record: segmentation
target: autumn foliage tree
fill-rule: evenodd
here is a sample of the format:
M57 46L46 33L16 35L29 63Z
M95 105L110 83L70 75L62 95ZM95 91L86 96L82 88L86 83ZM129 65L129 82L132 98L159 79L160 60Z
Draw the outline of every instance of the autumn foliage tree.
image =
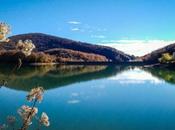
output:
M159 59L160 62L163 63L168 63L172 61L173 61L173 56L172 55L168 53L166 53L162 54L162 57L160 58Z
M7 23L1 22L0 25L0 42L7 42L10 40L6 37L10 32L10 27Z
M19 51L20 51L24 54L26 55L24 56L28 56L32 54L30 53L34 50L32 49L35 49L35 46L32 41L33 40L23 40L25 41L19 40L16 45L16 49Z

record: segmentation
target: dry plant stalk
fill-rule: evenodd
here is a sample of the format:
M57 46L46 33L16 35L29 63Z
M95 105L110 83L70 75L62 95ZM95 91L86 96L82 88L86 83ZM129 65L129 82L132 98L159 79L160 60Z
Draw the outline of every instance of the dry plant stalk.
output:
M0 42L7 42L10 40L7 38L6 37L10 32L10 27L7 23L1 22L0 23Z
M26 98L28 99L26 100L32 103L32 105L31 106L23 105L18 109L18 113L20 116L22 120L22 125L20 129L16 129L17 130L27 130L32 123L32 120L35 119L36 119L38 123L38 127L37 130L39 130L42 125L47 127L50 126L50 123L48 115L44 112L41 114L40 118L37 117L38 110L37 106L36 108L37 103L41 103L41 102L43 99L44 89L41 87L35 87L37 88L33 88L28 94ZM15 126L16 121L17 121L15 116L7 116L7 121L8 125L5 124L1 125L0 126L0 130L4 130L8 128L9 126L13 129L11 130L15 130Z
M20 130L27 130L30 124L31 126L32 122L32 119L37 116L36 115L38 112L38 107L37 109L36 105L38 101L39 103L43 100L43 96L44 90L42 87L39 87L32 89L27 96L27 99L28 101L33 103L31 107L29 106L23 105L18 111L18 112L22 119L23 123L23 124ZM38 121L39 125L43 125L48 127L50 124L49 119L46 113L42 113L41 118L35 118L39 120Z

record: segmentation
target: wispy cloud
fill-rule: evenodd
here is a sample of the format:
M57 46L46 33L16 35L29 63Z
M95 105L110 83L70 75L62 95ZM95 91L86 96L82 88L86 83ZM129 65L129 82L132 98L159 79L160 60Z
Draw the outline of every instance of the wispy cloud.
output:
M96 38L103 39L107 37L103 35L102 35L91 35L91 38Z
M80 29L78 28L71 28L71 31L80 31Z
M100 44L107 46L113 47L117 49L125 52L126 53L137 56L142 56L155 50L166 46L170 44L175 43L175 40L167 40L169 41L163 40L112 40L106 41L108 40L103 40Z
M69 24L78 25L82 23L78 21L77 21L70 21L66 22Z
M89 32L98 32L99 34L99 32L103 33L107 31L107 29L102 27L97 27L91 26L87 24L84 25L84 29L85 29Z
M92 25L82 23L82 22L75 20L71 20L67 22L71 28L70 30L73 31L85 32L91 36L91 38L101 38L102 39L106 37L102 35L92 35L92 33L97 33L97 34L106 32L108 30L106 28L102 27L90 26Z

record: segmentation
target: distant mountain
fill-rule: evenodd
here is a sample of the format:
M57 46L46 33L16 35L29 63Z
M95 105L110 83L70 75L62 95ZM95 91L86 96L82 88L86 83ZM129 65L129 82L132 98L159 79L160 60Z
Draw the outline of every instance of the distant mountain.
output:
M141 57L139 58L142 59L143 62L150 64L154 64L160 62L158 60L162 55L164 53L168 53L173 54L171 53L175 52L175 43L170 45L169 45L162 48L154 51L148 54Z
M76 55L77 57L78 52L79 52L84 55L88 54L86 55L89 55L84 57L90 57L102 59L102 61L108 61L117 63L120 62L127 62L133 59L133 57L124 53L124 52L117 50L113 48L104 46L96 45L91 44L83 42L71 40L70 39L62 38L45 34L39 33L28 33L30 34L25 34L17 35L10 37L9 38L12 46L8 46L6 47L4 46L5 49L12 48L13 48L13 44L14 44L20 40L24 40L28 39L32 40L36 47L36 52L43 52L60 56L61 51L62 53L64 52L67 54L66 57L73 57ZM70 50L70 55L68 55ZM2 49L1 46L0 49Z

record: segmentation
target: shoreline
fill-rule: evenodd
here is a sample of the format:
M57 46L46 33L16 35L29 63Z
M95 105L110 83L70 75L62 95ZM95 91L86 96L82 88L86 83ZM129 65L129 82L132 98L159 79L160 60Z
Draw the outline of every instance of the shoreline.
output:
M117 62L64 62L58 63L59 62L55 63L29 63L29 65L36 66L52 65L119 65L134 66L141 66L146 64L142 62L119 62L121 63ZM28 65L25 63L24 63L24 64Z
M42 66L52 66L56 65L54 66L61 65L94 65L94 66L96 65L101 66L108 65L112 65L127 66L135 66L147 68L155 67L158 68L173 68L175 64L175 63L161 63L163 64L159 63L148 63L140 61L131 61L129 62L59 62L43 63L22 63L21 65L19 64L20 63L10 62L0 62L1 64L5 64L6 66L6 64L11 65L21 66L22 65L23 66L39 66L37 67Z

